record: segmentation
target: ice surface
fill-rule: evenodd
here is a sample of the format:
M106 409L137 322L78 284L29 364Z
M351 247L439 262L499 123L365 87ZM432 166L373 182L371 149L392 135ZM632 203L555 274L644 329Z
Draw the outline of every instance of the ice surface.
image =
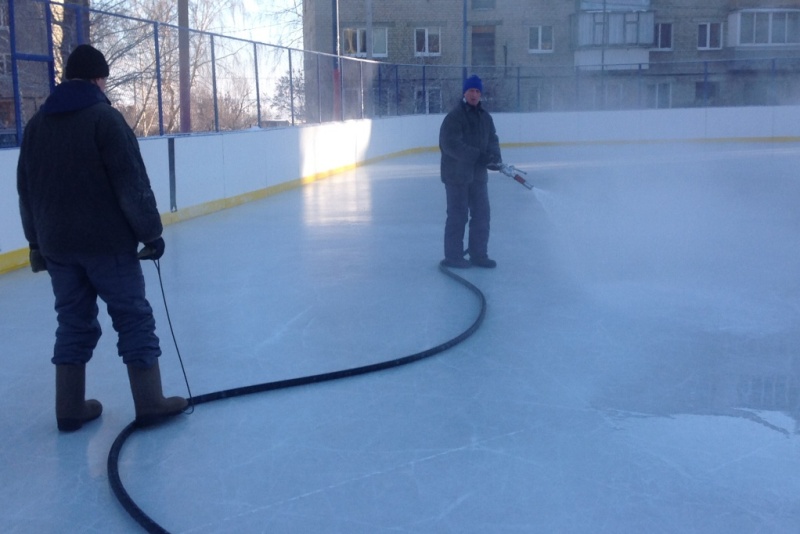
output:
M796 533L800 520L800 286L798 144L707 143L506 149L503 159L528 172L533 192L496 172L491 178L492 226L490 253L500 264L496 270L462 273L486 294L487 316L477 334L451 350L421 362L372 375L209 403L159 428L135 433L124 447L118 468L127 490L143 510L170 532L371 533L607 532ZM453 337L469 325L477 312L475 297L436 269L443 250L444 194L435 153L383 162L253 203L166 228L162 276L174 328L194 394L354 367L418 352ZM54 422L51 353L55 321L48 277L20 270L0 277L0 318L6 365L0 371L2 472L0 532L137 532L141 530L116 501L109 487L105 461L113 440L134 416L125 371L115 354L115 336L108 317L102 314L103 337L88 370L87 393L105 403L102 418L74 434L58 435ZM182 375L168 329L154 267L144 267L165 353L161 361L166 394L183 393Z

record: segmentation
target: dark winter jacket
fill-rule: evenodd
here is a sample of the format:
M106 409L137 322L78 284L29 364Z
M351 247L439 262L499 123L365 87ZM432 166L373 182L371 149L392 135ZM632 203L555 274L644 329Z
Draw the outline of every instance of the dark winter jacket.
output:
M475 108L463 100L447 114L440 128L439 143L441 154L441 181L450 184L465 184L474 180L487 182L486 156L492 154L498 163L501 159L499 143L493 120L488 112L483 109L480 103Z
M162 233L162 224L136 137L119 112L113 108L99 87L87 81L75 80L59 84L25 127L17 169L17 184L23 231L30 244L39 247L44 255L68 253L112 254L135 250L139 242L146 243L156 240Z

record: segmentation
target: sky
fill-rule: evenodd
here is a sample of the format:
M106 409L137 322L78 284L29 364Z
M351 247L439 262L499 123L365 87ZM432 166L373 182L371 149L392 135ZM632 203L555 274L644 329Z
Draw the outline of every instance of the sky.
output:
M289 15L280 14L281 11L291 8L296 2L292 0L242 0L242 10L238 11L228 20L223 22L223 27L218 31L223 34L273 44L298 48L302 48L302 25L298 19Z

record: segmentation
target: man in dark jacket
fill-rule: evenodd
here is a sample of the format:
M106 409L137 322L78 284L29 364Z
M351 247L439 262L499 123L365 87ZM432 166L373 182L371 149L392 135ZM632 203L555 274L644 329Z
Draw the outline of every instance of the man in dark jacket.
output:
M114 327L118 334L118 351L128 370L138 424L146 425L182 411L189 403L182 397L163 398L158 358L161 353L152 310L145 296L145 284L137 253L138 243L146 244L140 257L157 260L164 252L161 220L135 135L121 114L111 106L104 92L110 69L102 53L89 45L80 45L69 56L65 70L65 82L60 83L25 127L17 170L17 184L23 229L30 246L30 261L33 272L47 270L51 278L58 324L52 362L56 367L56 415L59 431L73 431L100 415L103 407L97 400L85 400L85 365L91 358L101 334L98 315L97 296L105 302Z
M481 106L482 82L478 76L474 75L465 80L463 87L463 99L446 116L440 128L439 143L441 154L441 180L445 185L447 204L447 215L444 237L444 258L441 263L446 267L465 268L471 265L487 268L495 268L496 262L488 257L487 249L490 226L490 209L487 184L488 180L487 166L492 167L502 162L498 138L492 118ZM469 261L464 258L464 242L465 228L469 221L468 247Z

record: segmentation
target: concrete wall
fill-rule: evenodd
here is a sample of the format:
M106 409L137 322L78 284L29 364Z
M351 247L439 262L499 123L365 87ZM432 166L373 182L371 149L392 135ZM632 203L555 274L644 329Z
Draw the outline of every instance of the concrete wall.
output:
M418 151L437 151L439 126L443 115L418 115L278 129L248 131L174 138L176 210L170 211L169 138L141 138L140 144L154 191L165 222L170 223L237 205L377 160ZM729 140L800 141L800 107L722 108L597 112L576 112L493 115L503 146L533 146L545 144L624 142L652 142L680 140ZM0 273L27 265L27 243L23 236L19 217L15 178L18 149L2 149L0 156Z

